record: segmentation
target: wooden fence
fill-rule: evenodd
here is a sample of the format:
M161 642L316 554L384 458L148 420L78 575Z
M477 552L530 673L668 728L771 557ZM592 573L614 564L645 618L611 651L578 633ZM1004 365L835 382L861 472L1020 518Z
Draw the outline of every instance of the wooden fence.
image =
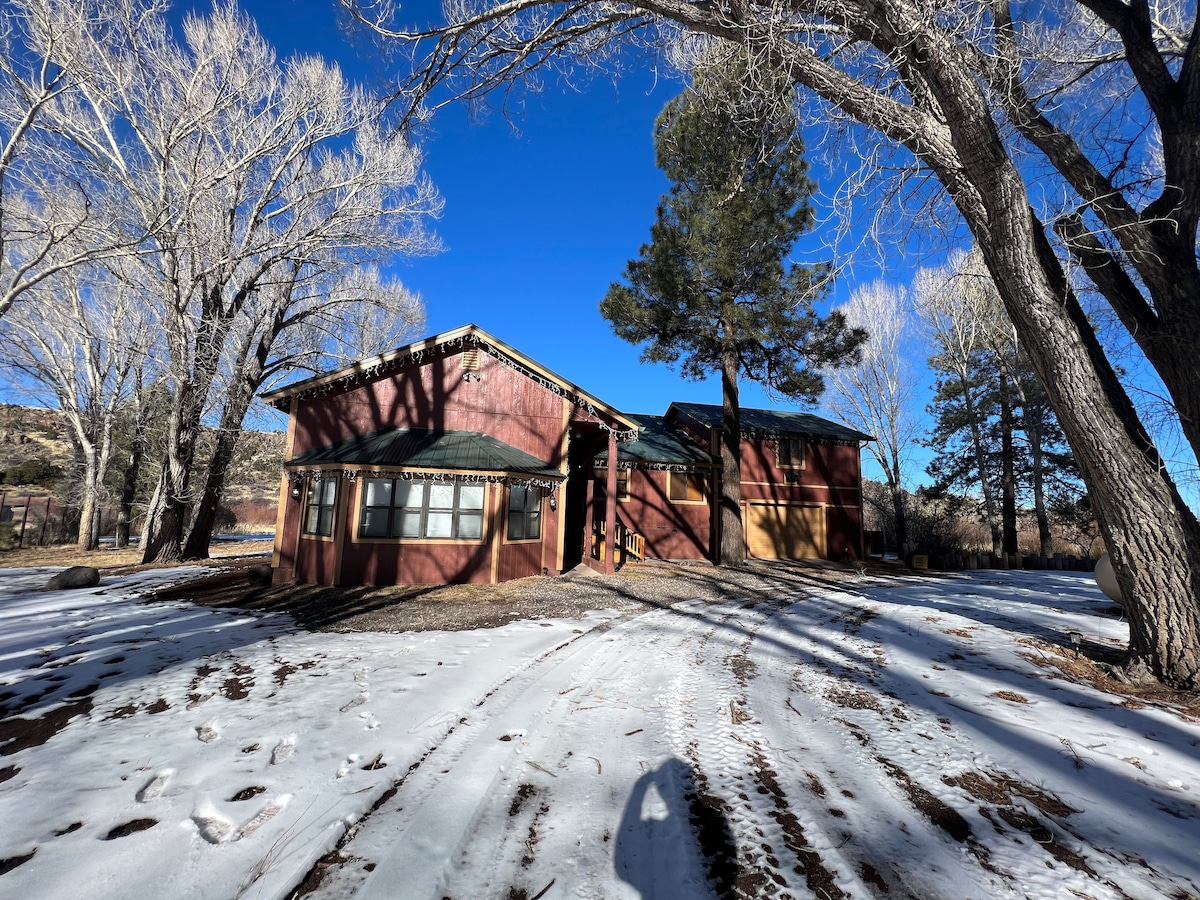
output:
M5 490L0 492L0 535L7 530L12 537L5 543L10 543L17 548L61 543L69 539L68 506L61 501L47 495L20 494Z

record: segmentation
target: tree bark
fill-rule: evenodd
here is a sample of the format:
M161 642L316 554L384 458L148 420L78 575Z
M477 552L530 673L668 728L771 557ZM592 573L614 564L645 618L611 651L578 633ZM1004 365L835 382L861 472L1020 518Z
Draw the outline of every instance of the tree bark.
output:
M722 566L741 567L745 560L745 543L741 510L741 443L739 389L738 381L740 366L736 349L731 343L727 343L722 353L722 384L723 418L721 455L722 459L722 476L720 506L720 546L719 561Z
M941 173L978 243L1023 346L1040 377L1089 488L1130 616L1131 640L1125 671L1135 679L1156 678L1182 690L1200 687L1200 525L1179 494L1070 287L1042 225L1028 205L1022 181L1006 154L985 101L967 72L940 67L939 95L963 169L953 175Z
M904 547L908 539L904 492L900 479L899 471L888 472L888 486L891 497L893 508L898 555L902 558L904 553Z
M998 379L1001 443L1001 500L1002 552L1008 554L1016 554L1018 550L1015 459L1013 412L1009 378L1002 359L999 365Z
M176 385L168 422L166 455L161 469L158 483L150 504L143 533L143 563L173 563L183 560L182 543L188 512L190 475L195 459L196 444L199 428L199 411L192 408L193 385L185 379Z

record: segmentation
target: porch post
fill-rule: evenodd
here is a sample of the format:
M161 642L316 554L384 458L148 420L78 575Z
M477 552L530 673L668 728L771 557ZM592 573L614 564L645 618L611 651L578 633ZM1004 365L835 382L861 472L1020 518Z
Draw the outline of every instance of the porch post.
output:
M608 449L606 481L605 516L606 527L605 542L605 555L603 573L610 575L615 573L615 554L617 529L616 525L617 455L617 445L616 436L614 430L608 430Z

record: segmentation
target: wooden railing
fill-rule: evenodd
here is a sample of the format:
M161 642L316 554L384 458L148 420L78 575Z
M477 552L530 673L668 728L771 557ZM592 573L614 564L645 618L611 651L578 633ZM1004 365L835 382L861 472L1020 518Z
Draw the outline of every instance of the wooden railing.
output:
M645 560L645 538L640 534L630 530L619 521L616 526L615 542L616 564L622 565L631 559L640 562ZM602 521L594 524L592 535L592 559L604 561L606 553L606 540L607 532L606 523Z

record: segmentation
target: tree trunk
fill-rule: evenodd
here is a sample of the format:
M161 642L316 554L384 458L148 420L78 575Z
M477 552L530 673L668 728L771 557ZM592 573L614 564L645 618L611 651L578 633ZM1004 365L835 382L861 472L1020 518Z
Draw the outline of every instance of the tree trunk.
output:
M1005 365L1000 361L998 379L1001 443L1001 492L1002 552L1009 554L1018 554L1016 490L1014 435L1012 401L1010 393L1010 384Z
M940 173L978 243L1023 346L1040 377L1092 495L1130 620L1131 636L1125 671L1135 679L1158 679L1182 690L1200 686L1200 525L1179 494L1066 279L1043 226L1028 205L1023 182L1007 156L984 98L968 73L939 68L939 97L963 170Z
M1050 527L1045 501L1044 473L1045 463L1043 447L1043 425L1041 419L1040 410L1031 410L1027 408L1025 417L1026 431L1030 444L1031 466L1031 478L1036 520L1038 525L1039 539L1039 552L1044 558L1053 555L1053 537Z
M745 543L741 510L741 444L739 390L738 382L740 365L736 349L728 343L722 353L722 389L723 411L722 446L722 476L720 506L720 546L719 561L722 566L741 567L745 560Z
M150 412L150 404L147 399L139 396L139 405L131 443L129 460L123 473L118 515L115 532L115 545L119 548L128 547L132 520L132 510L146 448L146 434Z
M908 540L903 486L899 483L899 473L889 473L888 486L891 497L893 508L898 555L903 558L904 547Z
M95 482L95 468L93 462L89 460L85 465L83 492L80 508L80 526L76 545L79 551L89 552L98 549L99 541L99 536L97 532L97 514L99 506L99 497L98 488Z
M215 447L206 470L204 486L183 550L183 558L189 560L208 558L212 536L229 468L235 453L240 432L240 420L244 418L245 410L243 410L237 427L226 428L223 424L218 433Z
M960 371L958 375L963 395L964 408L968 418L972 448L984 503L985 518L989 529L992 545L991 553L998 556L1003 552L1000 521L996 513L996 506L988 471L987 456L982 433L982 425L967 373Z
M167 451L155 492L148 510L143 541L143 563L173 563L183 560L182 544L188 511L190 473L195 460L196 443L199 427L199 415L192 410L192 389L190 384L177 385L167 428Z

